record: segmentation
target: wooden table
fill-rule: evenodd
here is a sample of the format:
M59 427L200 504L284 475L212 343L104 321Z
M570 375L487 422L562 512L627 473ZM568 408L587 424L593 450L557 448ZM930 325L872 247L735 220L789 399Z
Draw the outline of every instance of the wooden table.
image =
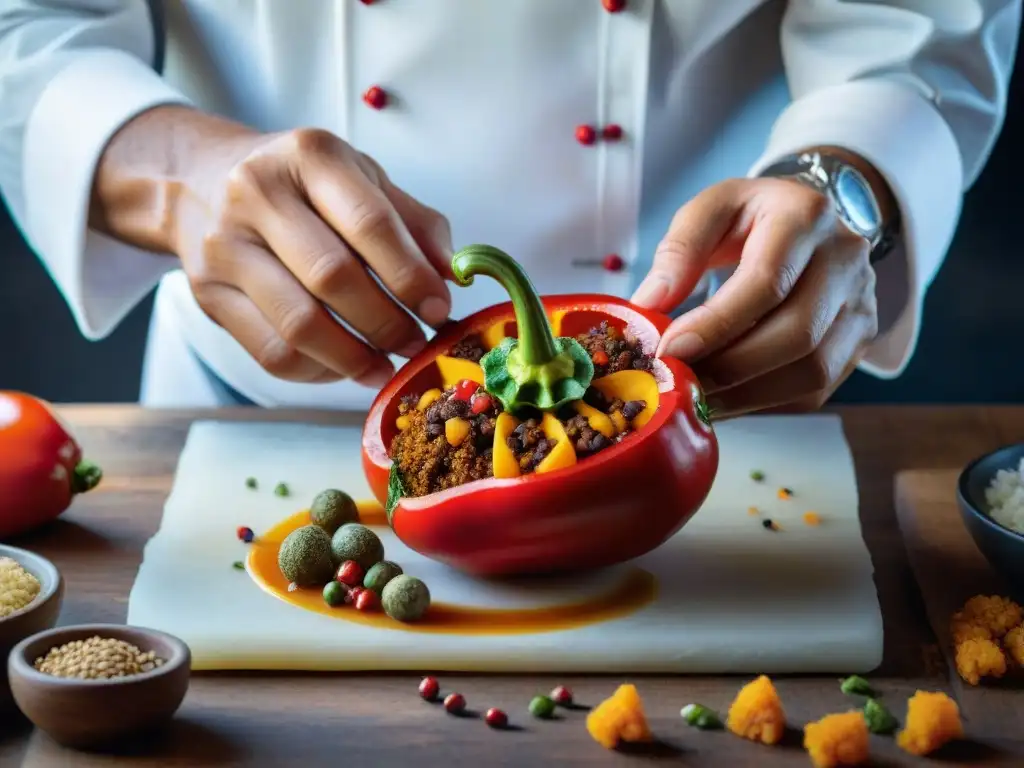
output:
M417 698L418 675L274 675L197 674L177 721L159 742L127 747L117 756L87 756L64 751L23 725L6 725L0 740L0 765L49 766L94 765L206 766L223 765L391 766L408 765L619 765L659 758L682 765L751 766L810 765L796 730L784 746L769 749L723 733L705 733L686 728L678 714L682 705L693 700L724 709L743 679L657 676L637 678L653 728L666 742L647 755L606 753L586 735L582 713L573 713L561 722L538 722L524 714L529 698L560 683L572 686L580 702L595 703L622 681L614 677L441 676L442 686L464 692L471 707L500 706L525 727L524 731L494 732L479 721L453 718ZM51 558L69 581L61 624L125 620L128 594L146 541L155 532L190 421L197 418L300 420L336 424L352 417L314 412L235 410L211 412L145 411L133 406L75 406L62 409L88 451L107 470L102 488L79 499L62 521L17 543ZM873 558L885 624L885 654L882 668L871 677L903 717L902 701L919 688L948 690L948 671L927 625L892 510L894 472L910 468L960 467L971 458L998 445L1024 438L1024 408L845 407L840 409L856 461L865 537ZM790 720L795 725L850 706L834 679L805 677L776 680ZM945 759L972 765L1024 765L1024 728L1011 733L987 733L984 722L970 722L969 732L982 738L951 751ZM905 757L888 738L874 740L875 765L929 764Z

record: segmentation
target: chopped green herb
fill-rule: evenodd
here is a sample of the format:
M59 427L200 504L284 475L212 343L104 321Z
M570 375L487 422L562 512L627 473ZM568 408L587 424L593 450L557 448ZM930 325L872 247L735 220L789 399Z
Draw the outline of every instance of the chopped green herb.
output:
M285 483L281 482L275 486L274 491L275 495L282 497L286 497L290 495L289 487Z
M863 678L857 675L853 675L848 677L841 682L841 691L845 694L873 697L875 694L869 683Z
M869 729L872 733L884 735L890 734L897 728L898 724L897 720L888 710L884 705L873 698L869 698L866 703L863 709L863 714Z
M244 570L245 568L244 562L240 561L235 561L233 564L233 568L239 570Z
M724 725L717 713L705 706L694 702L683 707L680 713L689 725L705 730L721 729Z
M750 477L753 481L757 482L761 482L765 479L765 475L762 471L758 470L752 470L750 473Z
M247 488L252 489L256 489L258 486L256 478L252 477L248 477L245 482Z

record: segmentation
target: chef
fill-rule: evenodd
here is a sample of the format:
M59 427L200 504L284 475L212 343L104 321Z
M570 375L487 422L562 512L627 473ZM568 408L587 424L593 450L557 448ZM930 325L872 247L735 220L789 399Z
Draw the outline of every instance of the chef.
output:
M963 194L982 170L1001 127L1021 20L1021 0L557 0L0 0L0 186L17 224L48 269L87 339L103 338L156 286L140 400L150 406L258 405L363 408L402 361L420 350L434 327L506 298L491 280L458 289L445 279L453 247L479 242L497 245L523 262L541 293L598 292L632 297L639 304L678 315L658 351L692 362L720 414L817 408L857 366L881 378L898 377L914 350L924 296L954 235Z

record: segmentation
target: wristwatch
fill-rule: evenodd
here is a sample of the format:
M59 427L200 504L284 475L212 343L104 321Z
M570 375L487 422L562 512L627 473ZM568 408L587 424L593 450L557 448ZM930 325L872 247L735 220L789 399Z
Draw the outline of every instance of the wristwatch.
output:
M862 236L869 242L871 250L870 261L875 264L893 250L899 231L899 220L897 212L892 221L885 221L870 185L861 172L843 159L819 152L807 152L784 158L767 167L760 175L766 177L790 178L805 184L823 193L831 200L840 219L850 230Z

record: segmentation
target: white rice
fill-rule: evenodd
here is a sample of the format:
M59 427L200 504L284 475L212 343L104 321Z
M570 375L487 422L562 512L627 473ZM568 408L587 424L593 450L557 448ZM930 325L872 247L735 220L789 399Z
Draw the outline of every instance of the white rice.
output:
M990 508L989 513L994 520L1005 527L1020 533L1024 534L1024 458L1015 470L998 470L985 492L986 500Z

